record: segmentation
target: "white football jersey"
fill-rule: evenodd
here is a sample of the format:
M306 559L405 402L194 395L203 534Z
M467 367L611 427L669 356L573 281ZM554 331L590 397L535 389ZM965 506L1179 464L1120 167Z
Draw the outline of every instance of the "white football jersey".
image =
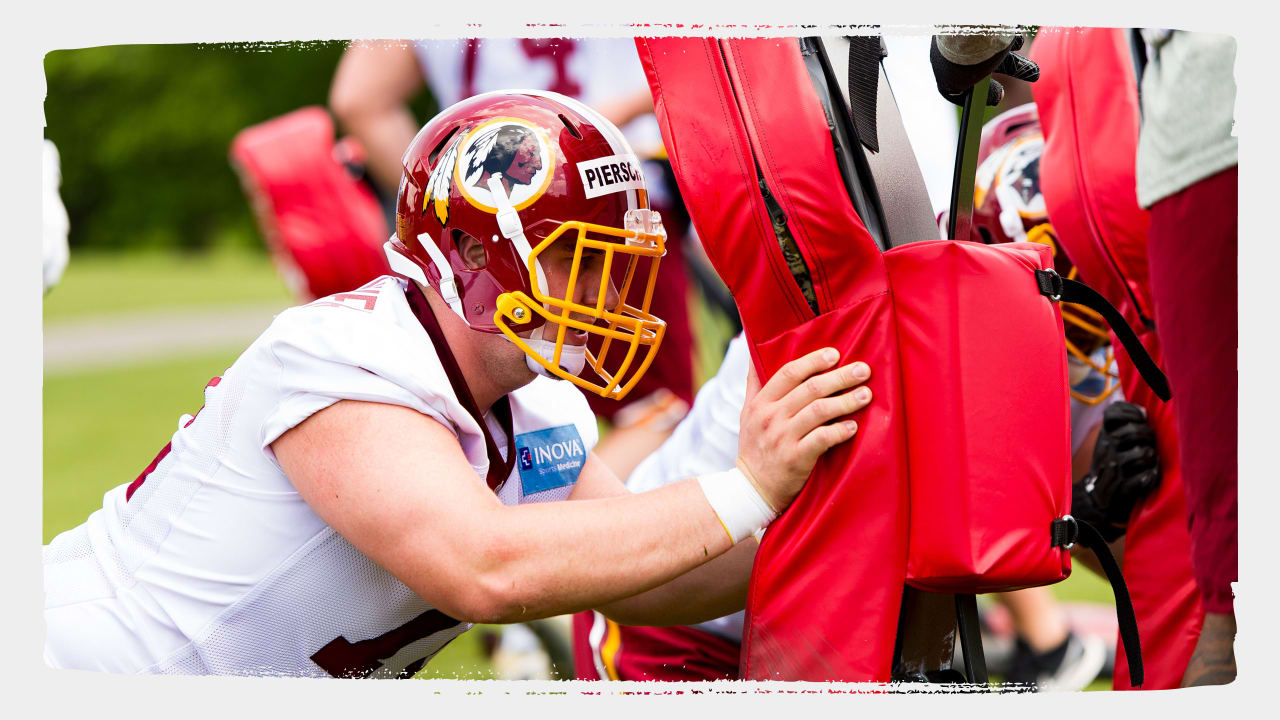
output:
M496 38L419 40L414 45L422 73L440 107L445 108L471 95L503 89L524 88L556 91L575 98L594 108L618 97L648 88L633 38L562 39ZM621 129L640 157L653 154L661 148L661 137L656 118L650 113L636 118Z
M416 671L446 643L470 627L439 612L336 533L300 497L274 458L270 443L310 415L344 398L406 406L432 417L454 433L476 476L458 480L485 483L488 461L481 429L459 402L429 338L407 302L402 281L386 275L361 288L287 310L205 392L205 405L194 418L183 417L170 443L140 480L105 493L103 506L82 525L58 536L44 549L46 662L54 667L137 673L392 677ZM596 423L583 395L570 383L540 377L509 396L517 460L497 495L505 505L566 499L596 438ZM500 448L508 441L492 415L485 418Z

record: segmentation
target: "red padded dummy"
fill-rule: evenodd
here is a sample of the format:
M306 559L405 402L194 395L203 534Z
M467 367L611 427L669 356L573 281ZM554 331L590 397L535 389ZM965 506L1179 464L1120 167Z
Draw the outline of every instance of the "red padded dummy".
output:
M1032 279L1036 270L1053 267L1052 249L1036 243L986 244L935 239L897 247L884 254L893 288L908 447L910 518L907 583L919 589L945 593L998 592L1058 582L1071 574L1070 551L1050 544L1049 529L1054 520L1070 513L1070 412L1066 388L1067 366L1061 315L1057 304L1040 295Z
M738 303L758 375L766 380L786 362L827 344L871 365L874 402L858 414L859 434L822 457L804 490L764 536L749 585L741 671L749 679L888 681L903 585L941 592L987 592L1056 582L1070 573L1069 553L1051 542L1050 525L1070 510L1067 374L1060 310L1037 286L1036 270L1053 266L1050 248L1025 242L998 246L938 240L911 243L882 253L854 211L839 172L827 122L795 39L640 39L638 43L673 166L708 254ZM815 315L783 257L779 237L793 236L812 281ZM770 218L764 187L779 206Z
M859 424L858 436L822 457L804 490L765 534L750 582L741 671L749 679L888 681L906 564L907 526L905 446L888 279L880 252L854 211L834 163L813 163L812 158L835 157L822 110L792 39L640 38L636 41L653 93L665 144L695 225L710 258L738 303L757 373L763 382L790 359L827 345L840 349L843 363L862 359L872 368L871 387L876 401L853 417ZM781 253L758 183L761 175L774 192L810 271L819 312L815 318Z
M1041 187L1055 233L1080 272L1080 277L1108 298L1124 315L1158 364L1161 357L1156 335L1142 319L1153 317L1147 277L1146 240L1148 216L1136 200L1135 161L1139 122L1138 99L1128 44L1123 30L1042 28L1034 43L1032 56L1041 66L1041 79L1032 87L1046 141L1041 163ZM1156 434L1163 479L1157 490L1134 509L1125 539L1123 567L1142 639L1146 678L1143 689L1179 688L1204 619L1191 565L1184 496L1180 479L1172 404L1161 402L1139 376L1121 347L1112 339L1126 399L1145 407ZM1118 643L1114 687L1129 689L1124 649Z
M233 140L230 153L279 271L296 296L309 300L352 289L390 271L381 247L391 233L372 191L349 173L334 153L343 151L356 156L362 151L354 140L346 139L335 145L333 123L324 108L308 107L242 130Z

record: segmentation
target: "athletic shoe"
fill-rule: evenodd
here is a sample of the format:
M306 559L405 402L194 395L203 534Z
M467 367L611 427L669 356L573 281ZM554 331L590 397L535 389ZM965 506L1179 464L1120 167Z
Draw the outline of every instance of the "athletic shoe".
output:
M1037 690L1045 692L1068 691L1080 691L1098 677L1106 662L1106 642L1096 635L1078 635L1072 633L1068 635L1066 651L1056 668L1044 668L1036 679Z

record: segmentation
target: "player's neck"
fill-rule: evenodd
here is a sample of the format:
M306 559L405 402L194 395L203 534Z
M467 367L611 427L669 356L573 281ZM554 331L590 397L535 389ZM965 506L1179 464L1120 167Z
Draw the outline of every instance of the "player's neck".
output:
M465 324L434 291L423 289L451 353L461 370L473 399L481 413L487 413L492 405L502 397L518 388L501 383L494 373L486 371L485 363L476 345L477 333Z

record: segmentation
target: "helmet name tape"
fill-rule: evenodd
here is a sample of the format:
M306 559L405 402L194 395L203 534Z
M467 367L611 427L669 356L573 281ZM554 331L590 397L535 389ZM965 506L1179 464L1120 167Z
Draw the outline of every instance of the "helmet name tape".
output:
M633 154L608 156L578 163L577 166L583 185L585 197L592 198L611 193L644 188L644 182L639 163Z

